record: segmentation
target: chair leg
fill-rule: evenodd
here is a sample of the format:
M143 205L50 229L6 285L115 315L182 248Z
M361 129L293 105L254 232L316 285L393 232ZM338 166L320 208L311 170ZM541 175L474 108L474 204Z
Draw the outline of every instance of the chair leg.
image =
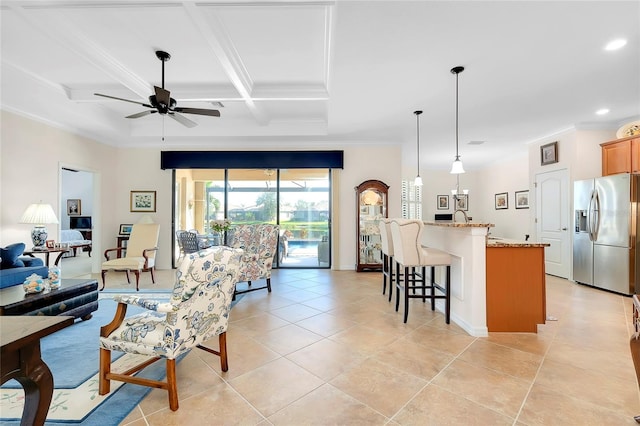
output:
M134 273L136 277L136 291L139 291L139 286L140 272L139 270L135 270Z
M431 273L430 271L431 277L431 282L430 286L431 296L431 308L433 312L435 309L435 293L436 289L435 284L435 266L431 266Z
M151 277L153 285L154 283L155 285L155 267L151 267L150 270Z
M128 284L131 284L129 273L129 270L125 270L125 272Z
M171 410L174 411L178 410L179 406L178 399L177 386L176 373L175 368L176 364L175 359L168 359L166 360L167 388L169 396L169 405Z
M388 301L391 302L393 291L394 279L393 266L394 262L393 261L393 257L389 257L389 297ZM397 264L396 267L396 276L398 272Z
M404 280L405 278L404 299L404 323L406 323L408 318L409 300L409 293L408 289L409 283L409 268L405 268L405 275ZM413 270L413 275L415 281L415 267ZM415 288L414 291L415 293Z
M446 284L445 293L445 313L446 323L449 324L450 322L450 317L451 295L451 286L450 281L451 269L450 265L447 265L446 270L446 279L445 286Z
M102 283L102 288L101 286L100 291L104 290L105 286L105 279L107 271L108 270L103 270L101 271Z
M99 395L104 395L110 392L110 380L106 378L107 374L111 373L110 372L111 360L111 351L100 347L99 364Z
M399 305L400 287L401 285L400 280L397 276L396 278L396 297L395 310L397 313L399 309ZM399 268L399 264L396 264L396 269L398 272ZM405 270L407 269L409 268L405 268Z
M267 278L266 280L267 284L267 288L269 293L271 292L271 283L270 278Z
M382 256L382 265L383 271L382 269L383 275L383 295L385 294L386 290L387 279L387 275L389 271L388 262L388 257L387 255L383 253Z
M226 342L226 332L224 332L219 335L219 347L221 366L221 370L226 372L228 369L227 351Z

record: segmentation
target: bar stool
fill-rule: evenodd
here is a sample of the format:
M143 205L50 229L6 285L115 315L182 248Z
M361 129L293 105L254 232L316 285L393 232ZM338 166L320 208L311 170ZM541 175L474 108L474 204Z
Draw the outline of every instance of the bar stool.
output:
M396 312L399 308L400 292L404 291L404 323L408 320L409 298L422 298L424 303L428 297L431 301L431 309L435 311L435 299L445 299L445 323L450 324L450 278L451 256L447 253L438 249L423 247L421 241L424 225L421 220L399 219L392 219L390 226L396 264L396 271L400 273L400 267L404 267L404 281L396 273ZM435 282L435 266L446 266L446 277L444 285ZM426 267L431 267L429 284L427 283L426 272ZM422 272L419 276L415 268L420 268ZM418 294L415 290L422 290L422 294ZM442 293L437 295L436 291Z
M389 280L389 295L388 300L391 301L393 291L394 279L393 265L394 263L393 259L394 251L390 227L391 219L380 219L379 225L381 240L382 261L383 267L382 271L383 273L383 295L386 293L387 279Z

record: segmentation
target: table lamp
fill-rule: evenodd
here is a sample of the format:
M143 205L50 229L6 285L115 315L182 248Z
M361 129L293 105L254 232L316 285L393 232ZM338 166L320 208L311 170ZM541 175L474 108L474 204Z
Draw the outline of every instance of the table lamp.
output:
M58 224L59 222L51 205L49 204L36 203L28 206L19 223L34 224L31 234L32 241L34 245L33 250L46 250L45 243L48 236L47 230L44 224Z

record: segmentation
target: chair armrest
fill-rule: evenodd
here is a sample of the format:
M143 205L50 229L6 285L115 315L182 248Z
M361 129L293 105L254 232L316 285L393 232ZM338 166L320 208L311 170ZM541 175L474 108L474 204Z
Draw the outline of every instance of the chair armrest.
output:
M155 248L144 249L142 255L145 259L145 263L147 259L148 261L148 254L146 253L156 251L158 250L158 247L153 247Z
M118 304L113 320L108 324L100 328L100 337L106 337L108 336L121 325L126 315L127 305L123 303L118 303Z
M112 248L105 250L104 255L104 256L107 261L110 260L109 257L109 253L112 252L116 252L120 253L121 251L127 249L124 247L119 247L117 248Z
M119 295L114 297L114 300L121 304L125 304L130 305L139 306L149 310L166 313L174 311L174 306L167 302L161 303L160 301L153 299L146 299L138 296L124 295Z

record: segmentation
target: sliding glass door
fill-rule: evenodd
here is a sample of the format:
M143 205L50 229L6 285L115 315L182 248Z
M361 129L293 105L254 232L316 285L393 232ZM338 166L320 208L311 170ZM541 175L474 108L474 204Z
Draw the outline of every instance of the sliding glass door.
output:
M215 220L229 219L233 224L252 223L272 223L280 225L280 238L275 267L288 268L330 268L330 234L331 215L330 192L330 169L189 169L176 171L176 198L175 202L176 210L174 217L176 230L196 230L205 241L212 232L211 223ZM180 253L178 248L175 257L176 265Z

